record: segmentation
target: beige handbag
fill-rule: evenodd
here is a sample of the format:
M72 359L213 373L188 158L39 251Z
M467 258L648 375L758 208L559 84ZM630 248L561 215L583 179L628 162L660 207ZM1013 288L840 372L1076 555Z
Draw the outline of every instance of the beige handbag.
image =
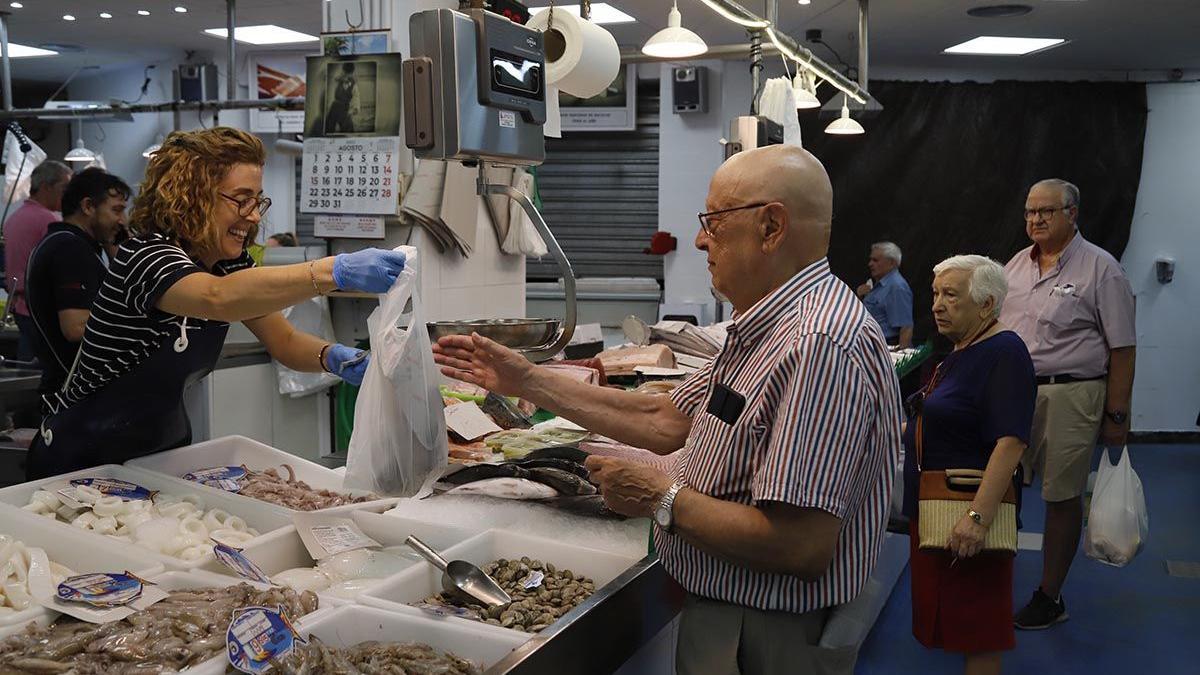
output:
M916 420L915 438L919 476L918 497L918 522L919 548L945 550L954 527L967 512L983 479L983 470L970 469L921 470L923 450L923 414L917 414ZM1016 500L1015 488L1010 482L994 519L987 532L982 547L983 551L1005 551L1015 554L1017 549ZM938 379L936 374L925 395L930 394Z

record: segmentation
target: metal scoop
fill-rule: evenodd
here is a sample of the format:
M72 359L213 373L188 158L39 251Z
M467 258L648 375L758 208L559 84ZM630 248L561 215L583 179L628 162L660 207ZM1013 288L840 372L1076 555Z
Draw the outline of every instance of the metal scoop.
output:
M512 599L494 580L475 565L463 560L447 561L431 548L414 536L409 536L404 542L416 551L432 564L443 572L442 579L443 588L448 592L491 607L503 606L511 603Z

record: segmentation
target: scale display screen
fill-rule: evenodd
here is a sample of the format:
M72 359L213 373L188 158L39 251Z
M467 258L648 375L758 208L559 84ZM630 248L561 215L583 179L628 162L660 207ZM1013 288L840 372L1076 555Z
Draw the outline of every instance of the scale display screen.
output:
M493 49L491 53L492 67L492 86L493 90L539 100L542 98L542 63Z

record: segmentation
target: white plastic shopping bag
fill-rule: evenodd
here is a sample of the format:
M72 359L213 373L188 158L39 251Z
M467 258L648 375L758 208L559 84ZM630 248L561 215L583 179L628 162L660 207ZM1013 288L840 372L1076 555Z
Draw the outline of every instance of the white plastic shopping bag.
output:
M1103 453L1098 470L1090 508L1085 539L1085 552L1088 557L1118 567L1127 565L1141 549L1148 537L1148 512L1141 481L1132 467L1127 446L1116 465L1111 464L1107 448Z
M8 132L5 137L4 153L5 173L5 183L3 195L4 201L10 201L15 205L28 198L30 191L30 181L32 170L48 157L46 152L30 140L31 148L29 153L22 153L19 147L20 143L15 134Z
M296 329L321 338L328 342L334 342L334 334L326 297L320 295L283 310L282 314ZM295 371L275 361L280 394L298 398L322 391L339 382L339 378L335 375L325 372L314 373Z
M394 496L410 496L416 493L429 475L447 464L448 444L437 368L435 364L418 294L418 256L415 247L400 246L406 257L405 269L368 320L372 355L356 403L353 430L349 446L345 483L346 488L359 488ZM411 298L411 313L404 313Z

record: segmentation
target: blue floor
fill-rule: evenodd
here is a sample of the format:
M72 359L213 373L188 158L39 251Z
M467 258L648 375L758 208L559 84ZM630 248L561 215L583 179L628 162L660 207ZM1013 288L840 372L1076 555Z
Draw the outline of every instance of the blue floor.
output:
M1146 493L1150 518L1150 535L1147 544L1135 560L1124 568L1113 568L1084 557L1081 547L1063 592L1070 620L1049 630L1032 632L1017 631L1017 648L1004 656L1004 673L1070 675L1200 673L1197 641L1200 637L1200 579L1177 578L1167 575L1166 560L1200 561L1200 445L1143 445L1131 447L1131 456ZM856 673L860 675L917 673L932 675L962 673L962 656L923 648L911 635L910 575L906 568L860 652ZM1015 567L1014 607L1024 606L1041 577L1041 551L1019 551ZM1022 515L1026 532L1041 532L1044 510L1036 485L1026 489Z

